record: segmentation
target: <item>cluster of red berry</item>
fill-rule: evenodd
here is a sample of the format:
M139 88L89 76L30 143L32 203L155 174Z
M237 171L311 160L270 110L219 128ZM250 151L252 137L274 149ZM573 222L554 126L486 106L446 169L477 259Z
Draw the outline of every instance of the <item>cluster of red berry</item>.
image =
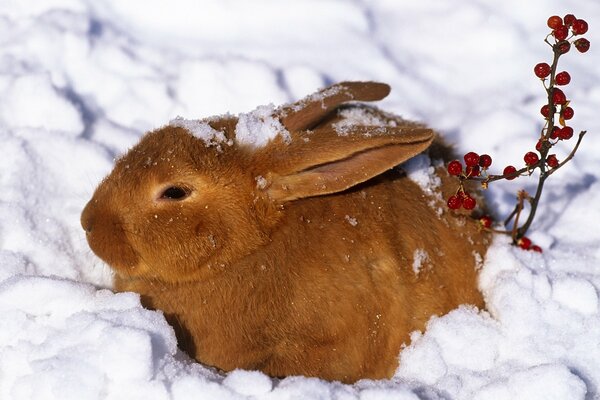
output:
M450 175L462 177L461 183L455 195L450 196L447 202L448 207L451 209L458 209L462 207L467 210L471 210L475 208L476 204L476 200L465 190L462 184L462 180L472 177L477 177L487 173L487 169L491 166L492 162L491 156L484 154L481 156L474 152L468 152L464 157L466 168L463 168L462 163L458 160L454 160L449 163L447 168Z
M567 14L562 18L556 15L550 17L547 22L548 27L552 29L552 34L558 42L559 48L562 54L568 52L570 48L570 44L567 39L569 36L570 31L573 36L585 34L588 30L588 25L586 21L582 19L578 19L572 14ZM574 41L573 44L580 52L584 53L588 51L591 43L585 38L581 38Z
M459 160L452 160L447 167L449 174L458 177L460 182L456 193L448 198L447 204L450 209L456 210L460 208L471 210L476 207L476 201L463 187L464 180L476 180L481 182L483 188L487 188L488 183L500 179L512 180L522 175L531 175L536 168L540 170L538 189L534 198L525 193L524 197L519 195L519 203L506 223L516 216L512 230L503 232L512 235L514 244L524 249L542 252L541 248L533 244L525 235L535 214L544 180L555 170L559 168L572 158L585 132L581 132L579 139L570 155L561 163L555 154L548 154L550 149L558 142L571 139L574 134L574 129L566 124L573 118L574 112L566 95L558 86L564 86L570 84L571 76L567 71L556 73L558 58L569 51L572 44L581 53L588 52L591 43L585 38L574 38L587 32L589 27L585 20L578 19L572 14L567 14L562 18L556 15L549 18L547 24L552 31L548 34L545 41L552 47L554 55L553 63L538 63L534 68L535 75L542 80L549 101L539 110L545 119L545 124L535 148L536 152L528 151L523 158L525 166L519 170L514 165L505 166L502 175L487 174L493 159L488 154L480 155L472 151L464 155L465 168ZM522 227L517 226L519 215L523 209L523 203L525 199L531 203L531 210L528 219ZM482 228L497 231L492 228L493 220L488 216L484 216L479 219L479 223ZM556 114L560 127L555 125ZM548 38L554 38L554 43L549 43Z

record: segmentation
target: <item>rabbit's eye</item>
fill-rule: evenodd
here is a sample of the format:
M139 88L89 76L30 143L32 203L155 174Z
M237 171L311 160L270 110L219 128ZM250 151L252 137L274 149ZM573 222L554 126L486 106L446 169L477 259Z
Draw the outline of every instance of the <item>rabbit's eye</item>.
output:
M164 190L160 196L161 201L162 200L181 200L185 198L189 195L189 190L186 189L181 187L175 186L171 186Z

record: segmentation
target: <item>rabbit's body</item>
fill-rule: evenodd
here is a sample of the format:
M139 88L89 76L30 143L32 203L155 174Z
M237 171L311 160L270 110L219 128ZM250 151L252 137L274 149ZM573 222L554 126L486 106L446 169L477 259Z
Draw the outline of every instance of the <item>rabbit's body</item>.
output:
M224 145L220 150L207 146L181 128L167 127L149 134L120 161L85 209L82 219L92 249L116 270L116 290L139 292L146 306L162 310L174 327L181 347L201 362L226 370L240 368L261 370L273 376L305 375L350 382L363 378L389 378L396 369L398 353L412 331L423 329L431 315L441 315L463 303L484 306L477 285L477 261L485 252L486 236L464 216L439 215L443 198L425 194L421 187L397 170L379 173L425 149L431 142L431 134L420 126L396 119L406 133L401 140L378 134L366 139L358 133L340 139L331 127L342 118L329 114L311 125L312 130L292 131L290 144L278 137L263 149ZM171 185L179 185L190 192L181 200L156 196ZM436 173L442 180L440 189L446 196L454 188L442 167ZM210 124L230 135L236 120L224 119ZM302 150L309 142L323 147ZM435 145L437 150L450 154L442 145ZM391 116L381 113L380 117L389 120Z

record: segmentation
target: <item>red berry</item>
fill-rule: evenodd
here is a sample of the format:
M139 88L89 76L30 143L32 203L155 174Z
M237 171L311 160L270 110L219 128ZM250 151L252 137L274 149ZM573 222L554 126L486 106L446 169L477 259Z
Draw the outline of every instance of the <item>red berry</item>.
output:
M466 174L469 178L470 177L480 176L480 169L479 165L475 165L477 166L468 166L466 169Z
M476 200L468 195L467 193L465 197L463 200L463 208L465 208L467 210L471 210L475 208L476 204Z
M568 37L569 33L569 30L567 26L561 25L554 29L553 34L558 41L560 41L564 40Z
M464 159L467 166L472 166L470 167L477 166L479 163L479 156L477 153L473 152L468 152L468 153L464 155Z
M547 119L550 114L550 107L548 105L544 105L540 110L541 114Z
M546 78L550 73L551 72L551 68L549 64L545 63L539 63L535 65L534 70L535 75L539 78L542 79Z
M461 174L462 172L462 165L459 160L453 160L448 164L447 168L450 175L457 176Z
M517 245L523 249L528 250L529 250L532 244L532 243L530 239L526 237L522 237L517 241Z
M486 215L484 216L482 216L479 220L479 222L483 228L490 228L492 225L493 221L491 217Z
M552 29L555 29L563 24L562 18L559 16L555 15L548 18L547 23L548 27Z
M539 141L537 142L535 147L538 152L540 152L542 148L542 143L544 142L540 139L541 140L537 140Z
M564 24L568 26L572 25L576 18L573 14L568 14L563 17L564 23Z
M534 246L531 246L530 250L541 253L543 252L541 247L537 245L532 245Z
M527 166L532 166L538 162L539 161L539 157L536 153L532 152L527 152L524 157L524 160Z
M567 100L566 96L562 90L557 88L553 88L552 95L552 100L554 104L565 104Z
M574 34L576 35L580 35L586 33L588 30L588 25L586 21L581 19L576 19L572 24L572 29Z
M461 206L463 202L462 197L461 197L457 195L453 195L451 196L450 196L447 202L448 207L451 209L459 209Z
M558 138L562 140L566 140L570 139L573 135L574 132L572 127L566 126L558 130Z
M569 51L571 46L569 42L567 41L561 41L556 45L560 54L564 54L568 52Z
M579 38L581 39L577 39L574 43L575 46L579 52L584 53L588 51L590 47L590 43L587 39L583 38Z
M484 154L480 156L479 162L479 166L485 169L490 167L492 163L492 158L488 154Z
M510 165L506 167L503 172L503 176L508 180L512 180L516 178L517 176L518 175L513 176L509 176L515 174L517 171L517 169L513 166Z
M562 71L555 76L555 81L557 85L566 85L570 82L571 78L569 73L565 71Z
M546 161L549 167L550 166L552 168L556 168L559 164L559 162L555 154L552 154L547 157Z
M563 119L568 120L572 119L574 115L574 110L570 107L565 107L561 112Z
M556 139L560 136L558 136L559 132L560 129L556 126L554 126L552 130L552 132L550 136L551 139Z

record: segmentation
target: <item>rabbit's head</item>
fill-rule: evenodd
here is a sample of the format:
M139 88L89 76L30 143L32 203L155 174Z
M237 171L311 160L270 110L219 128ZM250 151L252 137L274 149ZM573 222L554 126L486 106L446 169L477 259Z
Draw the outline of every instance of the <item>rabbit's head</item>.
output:
M104 179L83 211L81 221L91 248L121 276L127 278L154 278L169 282L179 282L206 277L249 254L270 240L270 234L284 215L286 206L291 202L314 196L331 195L345 190L385 171L425 150L434 138L431 130L412 125L383 127L351 126L342 132L331 124L316 126L312 130L286 131L270 140L266 145L257 147L236 141L234 133L237 119L208 120L206 128L216 133L210 140L199 138L189 130L179 126L168 126L149 133L125 155L119 159L110 175Z

